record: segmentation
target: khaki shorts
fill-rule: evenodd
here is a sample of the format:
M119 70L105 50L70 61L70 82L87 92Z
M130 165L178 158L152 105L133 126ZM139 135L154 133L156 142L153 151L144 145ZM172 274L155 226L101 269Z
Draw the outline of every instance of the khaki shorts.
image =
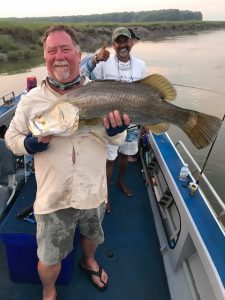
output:
M98 208L82 210L71 208L63 209L52 213L40 215L35 215L37 226L37 232L36 236L38 245L37 254L41 262L47 265L52 265L58 263L72 251L73 247L73 242L76 226L79 225L79 229L81 234L91 240L95 240L98 244L104 242L104 233L102 227L102 222L105 211L105 203L102 203Z

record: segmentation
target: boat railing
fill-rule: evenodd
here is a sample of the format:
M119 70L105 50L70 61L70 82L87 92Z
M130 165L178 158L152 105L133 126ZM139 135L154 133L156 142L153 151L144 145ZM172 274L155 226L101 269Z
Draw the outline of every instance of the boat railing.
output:
M10 105L12 104L12 100L15 98L15 94L14 91L12 91L0 97L0 104L2 101L4 105Z
M225 204L213 187L203 172L201 175L201 179L200 183L201 189L205 196L204 198L205 198L210 206L213 210L216 217L219 222L225 227ZM175 145L178 150L179 146L185 154L188 158L188 159L194 167L194 168L191 169L189 163L189 167L193 180L197 180L193 178L200 174L201 170L199 166L191 154L183 143L182 141L178 141ZM183 160L183 157L180 158Z

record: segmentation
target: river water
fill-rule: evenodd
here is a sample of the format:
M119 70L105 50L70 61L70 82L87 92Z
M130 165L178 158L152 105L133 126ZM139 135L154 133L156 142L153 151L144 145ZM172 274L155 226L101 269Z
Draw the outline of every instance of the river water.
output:
M179 36L166 38L162 40L139 42L133 48L132 53L141 58L146 62L149 74L155 73L159 73L165 76L174 84L184 85L211 90L209 91L187 87L175 86L177 90L177 98L173 103L179 106L197 110L222 118L225 112L225 30L220 30L211 32L203 32L192 35ZM14 64L5 63L0 65L0 96L14 90L16 94L24 89L26 84L26 77L30 74L36 74L38 84L46 74L46 70L43 60L36 59L31 61L14 63ZM225 203L224 187L225 165L225 126L223 123L205 169L205 173L208 178L219 195ZM171 126L169 130L169 133L173 141L182 140L202 168L210 147L198 151L191 143L181 129ZM83 57L87 54L83 52Z

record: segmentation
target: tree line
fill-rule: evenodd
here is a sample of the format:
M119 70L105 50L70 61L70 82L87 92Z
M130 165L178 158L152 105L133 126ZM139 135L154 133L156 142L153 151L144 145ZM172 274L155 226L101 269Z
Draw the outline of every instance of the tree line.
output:
M31 21L32 20L50 22L66 22L70 23L97 22L115 22L124 23L147 22L170 21L184 21L193 20L202 21L203 17L202 13L199 11L194 11L174 9L163 9L161 10L144 11L136 12L129 12L107 13L103 14L81 15L61 16L44 17L26 18L22 18L23 22L25 20Z

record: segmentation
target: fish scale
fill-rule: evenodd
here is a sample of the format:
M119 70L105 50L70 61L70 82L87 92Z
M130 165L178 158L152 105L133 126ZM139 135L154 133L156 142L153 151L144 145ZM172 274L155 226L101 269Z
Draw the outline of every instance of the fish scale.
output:
M101 80L91 81L81 87L72 90L61 97L55 107L36 116L30 121L30 126L32 133L37 136L42 135L53 134L60 131L60 125L65 131L68 124L68 130L71 130L71 126L77 128L71 123L75 118L71 104L79 110L79 120L88 121L94 128L94 123L89 122L94 119L101 119L111 111L118 110L122 113L127 113L133 122L147 127L154 132L158 134L165 132L169 127L170 123L182 129L187 135L195 146L199 149L206 147L213 141L217 134L222 122L219 118L212 116L193 110L182 108L171 103L176 97L176 91L170 82L164 76L157 74L153 74L141 80L133 82L124 82L109 80Z

